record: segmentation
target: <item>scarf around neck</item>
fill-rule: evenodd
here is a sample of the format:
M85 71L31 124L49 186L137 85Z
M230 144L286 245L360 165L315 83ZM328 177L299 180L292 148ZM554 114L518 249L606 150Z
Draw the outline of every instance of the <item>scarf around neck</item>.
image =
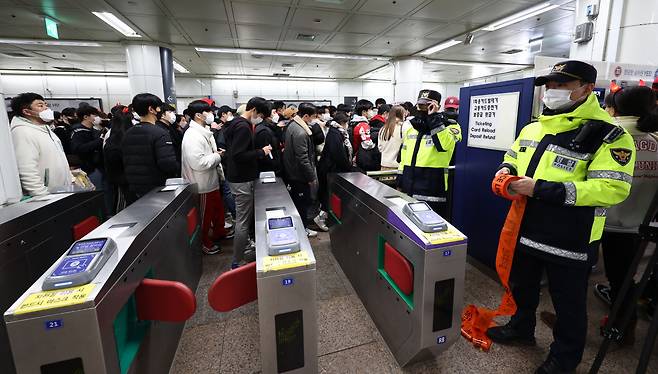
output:
M338 130L341 135L342 135L343 139L343 144L346 149L347 149L349 157L349 160L352 160L353 154L353 149L346 129L335 121L332 120L329 124L332 127Z

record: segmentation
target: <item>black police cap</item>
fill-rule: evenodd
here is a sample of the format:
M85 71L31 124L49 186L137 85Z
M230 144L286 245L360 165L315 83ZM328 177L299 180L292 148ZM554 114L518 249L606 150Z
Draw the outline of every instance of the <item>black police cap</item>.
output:
M418 104L426 104L430 101L428 100L433 100L437 102L438 103L440 103L441 99L441 94L434 90L430 90L426 89L420 91L418 96L417 103Z
M541 86L550 81L554 81L563 83L578 80L589 83L596 83L597 71L595 67L582 61L572 60L556 63L548 75L537 77L535 79L535 86Z

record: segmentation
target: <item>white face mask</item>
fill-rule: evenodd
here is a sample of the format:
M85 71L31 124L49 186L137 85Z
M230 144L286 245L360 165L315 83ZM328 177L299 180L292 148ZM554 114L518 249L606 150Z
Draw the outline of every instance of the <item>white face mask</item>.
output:
M368 110L366 116L369 120L370 119L373 117L374 117L374 112L372 110Z
M102 120L101 119L100 117L96 116L95 115L93 122L92 122L94 126L98 126L100 125Z
M139 124L141 122L138 120L132 119L132 124L135 125Z
M323 122L327 122L331 118L329 113L323 113L321 116L321 118Z
M226 122L229 122L233 120L234 119L233 115L229 115L228 117L227 115Z
M43 120L45 122L50 122L54 121L54 113L52 109L49 108L40 112L39 113L39 118Z
M577 101L571 99L570 97L573 91L564 89L547 89L543 97L543 102L546 107L552 110L556 110L565 109L570 107L574 105Z
M167 121L171 123L174 123L176 119L176 115L172 112L167 112L166 117Z
M257 117L252 117L251 122L253 125L257 125L261 123L264 120L260 117L256 116Z
M205 118L205 123L206 125L210 125L214 120L214 114L212 113L206 113L204 114Z
M272 115L272 120L274 123L278 123L280 118L279 119L279 115L276 113Z
M140 116L135 112L133 112L133 118L139 122L140 120L141 122Z

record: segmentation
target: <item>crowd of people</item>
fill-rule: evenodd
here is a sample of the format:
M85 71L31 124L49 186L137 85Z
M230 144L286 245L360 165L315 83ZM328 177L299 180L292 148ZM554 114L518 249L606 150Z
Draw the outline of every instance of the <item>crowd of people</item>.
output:
M180 177L197 185L200 198L203 252L210 254L221 252L220 240L233 238L233 268L253 259L254 242L252 232L254 183L260 172L271 171L284 180L303 220L308 236L313 237L320 231L328 231L327 174L340 172L402 169L408 173L412 168L422 177L424 166L400 163L405 150L404 141L407 132L425 126L429 122L450 125L449 112L437 116L441 95L434 91L422 91L420 97L430 92L433 98L421 97L417 106L409 103L391 106L383 99L358 101L353 108L343 104L336 106L316 106L310 103L287 105L283 102L254 97L236 109L225 105L219 106L210 98L194 100L179 115L173 106L148 93L137 94L129 105L115 105L107 114L88 104L53 112L43 97L34 93L22 93L11 100L12 132L22 187L26 195L40 195L75 184L104 191L107 217L114 215L169 179ZM458 98L450 97L445 103L458 103ZM434 108L429 113L427 104L431 101Z

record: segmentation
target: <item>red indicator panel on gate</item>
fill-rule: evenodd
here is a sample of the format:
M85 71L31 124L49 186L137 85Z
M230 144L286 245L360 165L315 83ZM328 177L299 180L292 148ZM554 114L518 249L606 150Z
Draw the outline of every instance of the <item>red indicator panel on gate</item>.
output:
M407 259L388 243L384 243L384 269L393 281L404 294L409 295L413 294L413 268Z

